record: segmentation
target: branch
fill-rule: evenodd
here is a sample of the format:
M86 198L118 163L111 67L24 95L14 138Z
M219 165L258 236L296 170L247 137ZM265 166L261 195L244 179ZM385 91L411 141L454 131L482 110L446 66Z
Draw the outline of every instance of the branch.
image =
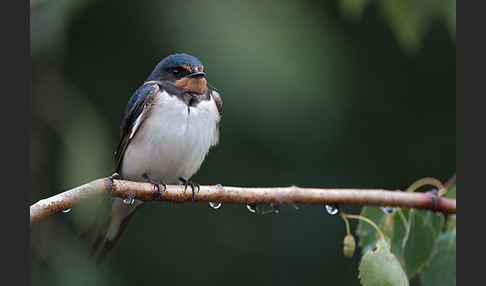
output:
M42 199L30 206L30 223L31 225L43 219L60 211L68 209L77 203L85 199L101 194L110 192L112 185L110 178L101 178L83 185L64 192L45 199Z
M380 189L341 189L303 188L295 186L285 187L237 187L216 185L212 186L201 186L196 196L196 201L205 201L242 204L253 204L262 203L276 206L284 204L343 204L389 206L426 209L447 213L456 213L456 200L437 196L431 192L421 193L405 192L398 190L393 191ZM192 201L192 193L190 187L185 191L183 185L168 185L162 197L158 196L156 190L152 184L122 180L112 180L108 178L102 178L91 182L40 201L30 206L30 221L31 225L43 219L60 211L70 208L77 203L87 198L104 193L114 196L124 198L132 197L145 201L162 201L183 202Z

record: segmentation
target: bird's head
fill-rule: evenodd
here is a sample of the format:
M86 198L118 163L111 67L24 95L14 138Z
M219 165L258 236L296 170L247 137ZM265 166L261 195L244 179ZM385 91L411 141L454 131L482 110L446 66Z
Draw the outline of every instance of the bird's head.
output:
M201 94L205 92L207 83L205 77L204 68L200 60L193 56L182 53L170 55L163 59L155 68L151 75L147 79L147 81L153 80L162 81L167 81L179 88L184 92L191 93Z

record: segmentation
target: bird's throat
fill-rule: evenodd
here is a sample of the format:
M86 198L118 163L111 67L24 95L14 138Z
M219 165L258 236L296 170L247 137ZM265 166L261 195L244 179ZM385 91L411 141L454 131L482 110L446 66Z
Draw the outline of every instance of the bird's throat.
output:
M192 93L202 94L206 89L206 85L207 83L205 78L204 77L200 78L190 78L184 77L174 82L174 85L180 88L183 92Z

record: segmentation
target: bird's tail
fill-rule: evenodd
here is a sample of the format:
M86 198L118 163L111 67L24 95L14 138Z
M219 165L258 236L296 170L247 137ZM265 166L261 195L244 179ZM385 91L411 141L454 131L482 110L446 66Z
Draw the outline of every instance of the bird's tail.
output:
M111 207L111 212L99 215L89 229L80 236L91 243L91 256L96 256L97 263L101 263L119 239L126 227L128 223L135 213L137 208L144 202L138 200L134 200L132 205L128 205L122 201L124 200L120 198L114 198Z

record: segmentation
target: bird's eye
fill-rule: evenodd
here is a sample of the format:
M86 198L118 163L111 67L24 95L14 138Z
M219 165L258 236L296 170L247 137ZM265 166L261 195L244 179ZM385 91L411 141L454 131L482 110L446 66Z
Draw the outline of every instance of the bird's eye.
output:
M174 68L171 70L172 74L176 75L180 73L180 70L178 68Z

